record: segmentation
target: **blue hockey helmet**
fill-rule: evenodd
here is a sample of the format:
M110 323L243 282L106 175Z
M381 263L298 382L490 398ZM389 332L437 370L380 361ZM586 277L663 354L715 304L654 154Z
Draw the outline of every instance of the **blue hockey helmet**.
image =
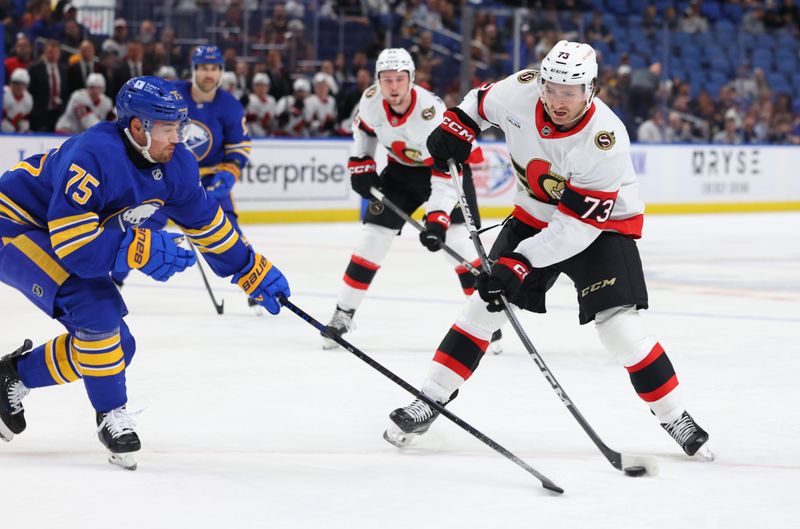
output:
M218 47L207 45L202 45L197 47L196 47L192 53L191 61L193 69L197 67L200 64L212 64L224 66L224 59L222 53Z
M157 122L178 122L178 141L183 141L187 127L190 121L188 115L188 105L181 95L170 82L158 77L150 76L143 76L129 79L117 94L116 101L117 122L119 127L124 130L132 144L137 147L144 156L152 162L149 152L151 144L151 134ZM130 123L133 118L141 119L148 143L143 147L134 140L130 132Z

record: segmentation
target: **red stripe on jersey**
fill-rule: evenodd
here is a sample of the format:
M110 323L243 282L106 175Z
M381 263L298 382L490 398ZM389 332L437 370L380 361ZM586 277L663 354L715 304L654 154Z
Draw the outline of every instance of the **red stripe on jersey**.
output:
M485 116L484 103L485 99L488 95L488 93L495 83L490 84L481 86L478 91L477 95L478 101L478 113L480 117L486 121L492 122Z
M635 239L641 238L643 229L643 214L638 214L627 219L611 219L601 223L591 218L581 218L574 212L559 203L558 209L563 213L574 218L592 225L600 229L608 231L614 231L631 237Z
M466 161L466 163L471 164L479 164L484 162L485 158L481 147L475 147L470 153L470 155Z
M470 369L451 356L439 350L437 350L433 359L436 362L450 369L466 381L471 376L472 372Z
M573 190L581 195L588 196L602 200L610 199L612 200L616 200L619 190L611 192L606 191L592 190L577 187L572 185L570 181L566 181L566 186Z
M465 295L470 296L474 293L475 289L473 288L464 288L463 291Z
M412 86L411 93L411 102L405 113L401 116L397 116L391 109L387 101L383 99L383 105L386 115L388 123L393 127L397 127L403 125L408 119L414 110L417 98L416 90Z
M562 132L557 130L557 126L547 119L543 103L540 98L537 102L535 110L535 118L536 126L539 136L544 139L553 139L569 137L579 132L584 129L591 119L596 109L594 101L588 110L574 127L567 131ZM548 132L546 135L542 132L546 129Z
M512 212L512 216L517 219L530 226L537 229L544 229L549 224L534 217L529 213L522 208L521 206L517 205Z
M645 358L633 365L625 368L630 373L634 373L643 369L650 365L654 361L662 354L664 353L664 350L660 343L656 343L655 345Z
M678 386L678 382L677 375L673 375L669 380L656 390L646 393L638 393L639 397L646 402L653 402L658 400L665 396Z
M351 261L370 270L377 271L380 267L379 265L365 259L354 254L351 257Z
M355 289L360 290L366 290L370 287L369 283L365 283L359 282L353 279L346 274L343 277L344 282L349 286Z
M489 345L489 341L480 339L467 332L456 325L452 325L452 330L458 332L469 339L479 347L482 352L486 351Z
M432 166L431 171L431 176L434 177L449 179L451 178L450 174L448 173L443 172L439 170Z

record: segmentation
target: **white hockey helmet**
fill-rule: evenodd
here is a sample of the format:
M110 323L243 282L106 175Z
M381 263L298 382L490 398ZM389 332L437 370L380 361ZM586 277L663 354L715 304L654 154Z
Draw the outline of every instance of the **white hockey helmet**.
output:
M263 72L261 72L254 75L252 82L253 86L257 85L262 84L269 86L271 85L271 81L269 75Z
M16 68L12 73L10 78L10 82L15 83L19 83L23 84L27 86L30 84L30 76L28 71L24 68Z
M415 77L415 67L414 62L409 52L401 48L387 48L380 53L376 61L375 74L376 81L378 80L380 72L387 71L408 71L410 78L410 82L413 82Z
M295 92L302 91L308 93L312 90L309 82L307 78L302 77L295 80L293 84L293 91Z
M542 61L539 74L540 82L542 86L547 82L570 85L583 85L587 110L595 93L595 86L598 73L597 57L594 49L589 44L561 40L551 49Z
M86 83L86 88L93 87L98 87L105 91L106 85L105 79L102 74L98 73L92 73L87 76Z
M233 86L237 84L237 78L235 72L224 71L221 76L220 84L223 88L227 88Z

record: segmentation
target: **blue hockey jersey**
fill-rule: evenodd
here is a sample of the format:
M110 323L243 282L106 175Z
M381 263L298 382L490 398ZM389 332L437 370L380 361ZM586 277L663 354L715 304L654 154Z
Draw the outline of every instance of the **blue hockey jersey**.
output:
M33 258L40 255L43 266L63 268L67 273L86 278L107 276L112 268L126 229L140 225L158 210L182 228L218 275L229 276L245 268L252 251L242 240L216 201L208 197L199 182L197 160L185 146L178 144L170 162L161 164L134 163L133 150L115 123L103 122L68 140L58 148L25 159L0 177L0 236L4 245L18 235L32 231L45 232L58 262L47 262L36 248L29 249Z
M176 81L175 85L178 91L188 103L188 115L192 119L185 144L196 159L201 169L201 175L209 174L218 163L236 163L240 169L247 164L251 149L251 139L248 132L243 108L240 102L228 92L218 89L214 99L210 102L197 104L191 96L192 83L188 81Z

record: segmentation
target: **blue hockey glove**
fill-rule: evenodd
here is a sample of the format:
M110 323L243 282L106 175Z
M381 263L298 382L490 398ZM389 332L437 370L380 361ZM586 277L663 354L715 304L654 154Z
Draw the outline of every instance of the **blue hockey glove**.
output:
M531 266L527 258L519 253L510 253L499 258L492 267L489 274L482 272L476 279L476 286L481 298L488 303L487 311L492 312L499 312L504 309L500 298L504 294L509 301L513 301L528 274L531 270Z
M272 314L278 314L280 310L280 304L277 298L279 294L288 298L291 294L288 282L280 270L276 267L262 255L257 253L252 253L248 263L242 271L233 276L232 283L237 284L254 300Z
M220 170L213 175L206 189L208 196L218 201L219 201L227 197L230 193L234 185L236 178L231 172L224 170Z
M176 273L181 272L195 263L197 259L193 251L179 247L178 243L182 235L169 233L161 230L154 231L140 228L134 228L127 231L117 254L114 266L114 272L126 272L132 269L137 269L158 281L165 281Z

